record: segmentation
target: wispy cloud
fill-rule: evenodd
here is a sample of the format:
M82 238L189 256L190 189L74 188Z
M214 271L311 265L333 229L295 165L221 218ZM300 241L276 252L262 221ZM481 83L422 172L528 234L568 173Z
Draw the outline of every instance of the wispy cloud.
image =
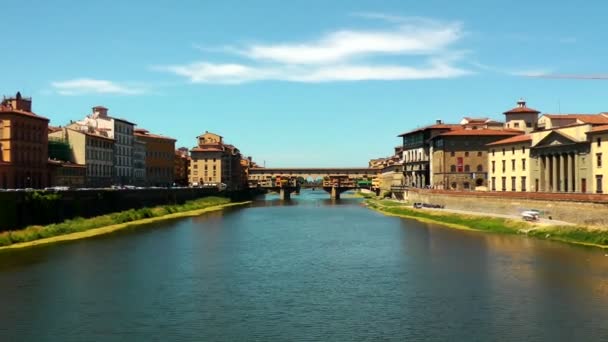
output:
M144 93L146 90L140 87L135 87L106 80L102 80L86 78L80 78L71 80L51 82L51 85L58 94L62 95L71 96L91 94L105 94L128 95L135 95Z
M456 65L460 60L462 55L453 46L463 38L462 24L455 22L443 22L422 18L401 18L397 17L385 18L368 14L371 19L382 19L391 23L388 28L381 30L339 30L325 34L314 40L297 42L265 43L251 44L238 47L229 46L220 48L221 52L231 54L246 61L237 63L205 60L184 64L157 66L153 69L172 73L186 78L195 83L217 83L232 84L268 80L278 80L296 82L319 82L381 80L405 80L458 77L471 72ZM209 52L215 49L194 45L195 48ZM392 57L392 62L381 61L380 57Z
M513 76L532 77L541 77L549 74L553 71L548 68L507 68L492 66L473 61L469 61L469 64L481 70L487 71L495 73L504 74Z

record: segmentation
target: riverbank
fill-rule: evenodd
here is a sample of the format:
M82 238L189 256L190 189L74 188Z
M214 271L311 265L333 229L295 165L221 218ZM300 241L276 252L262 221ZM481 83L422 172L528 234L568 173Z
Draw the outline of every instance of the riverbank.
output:
M566 226L541 224L506 218L441 212L441 210L413 209L410 205L393 201L373 199L367 199L366 203L369 208L387 215L413 219L423 222L440 224L447 227L458 229L506 234L520 234L536 238L608 249L608 230L579 226Z
M251 203L248 201L231 203L230 199L219 197L207 197L197 200L189 201L181 205L168 205L151 208L133 209L126 211L104 215L87 219L79 218L65 221L61 223L44 226L32 226L22 230L10 231L0 233L0 250L23 248L59 242L86 238L114 232L123 229L176 218L197 216L207 212L221 210L227 207Z

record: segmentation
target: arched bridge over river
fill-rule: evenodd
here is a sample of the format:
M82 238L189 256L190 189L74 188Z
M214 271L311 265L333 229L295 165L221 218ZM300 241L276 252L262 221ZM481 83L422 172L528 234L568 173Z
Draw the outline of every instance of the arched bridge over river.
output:
M359 188L361 183L369 184L372 178L377 174L378 170L367 168L250 168L248 179L250 187L256 187L280 192L281 199L289 199L292 192L298 193L302 184L301 179L323 179L322 186L324 190L331 194L331 198L339 199L341 192Z

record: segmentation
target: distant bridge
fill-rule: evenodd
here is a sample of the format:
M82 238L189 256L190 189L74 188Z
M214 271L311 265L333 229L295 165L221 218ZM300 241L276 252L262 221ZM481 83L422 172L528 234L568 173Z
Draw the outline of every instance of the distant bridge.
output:
M301 185L301 178L308 179L323 179L323 189L331 194L331 198L338 199L342 192L358 188L362 180L370 180L378 173L378 169L362 168L250 168L248 180L251 187L255 187L275 190L279 191L282 199L289 199L290 193L294 192L299 193Z

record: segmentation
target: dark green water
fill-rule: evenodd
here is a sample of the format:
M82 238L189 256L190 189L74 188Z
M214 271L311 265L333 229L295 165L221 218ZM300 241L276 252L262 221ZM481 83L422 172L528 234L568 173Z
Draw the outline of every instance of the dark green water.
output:
M337 203L331 202L325 192L305 192L285 205L272 196L251 206L213 213L193 219L182 219L91 239L20 251L0 253L0 341L419 341L608 341L608 258L603 251L517 237L458 231L385 216L361 207L359 199L344 199Z

